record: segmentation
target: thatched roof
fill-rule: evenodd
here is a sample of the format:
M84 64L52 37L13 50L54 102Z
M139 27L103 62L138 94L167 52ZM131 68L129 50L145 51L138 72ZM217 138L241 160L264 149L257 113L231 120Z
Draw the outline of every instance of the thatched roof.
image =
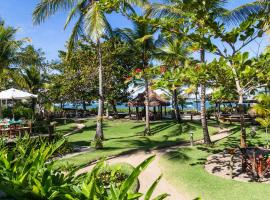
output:
M155 92L151 90L149 90L149 105L150 107L159 106L169 106L170 104L170 102L164 99ZM137 97L132 100L128 102L128 106L135 107L140 107L145 106L145 92L137 94Z

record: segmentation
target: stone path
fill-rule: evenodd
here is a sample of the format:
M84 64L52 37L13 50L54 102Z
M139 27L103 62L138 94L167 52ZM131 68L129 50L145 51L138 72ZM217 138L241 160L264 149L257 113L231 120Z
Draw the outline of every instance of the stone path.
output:
M126 162L134 166L138 165L143 161L154 154L156 156L155 160L150 164L146 170L141 173L139 177L140 183L140 192L145 193L154 181L162 174L162 170L159 166L159 161L162 155L167 152L172 151L178 148L184 147L190 145L187 143L180 145L159 150L154 150L150 152L140 151L134 153L129 155L123 155L109 159L108 162L110 164L122 162ZM154 191L153 198L160 194L165 193L171 194L167 199L170 200L185 200L190 199L189 195L184 192L181 188L177 188L170 183L164 176L162 178L157 186L156 190ZM211 136L211 140L214 142L222 139L230 135L229 130L225 129L215 135ZM90 165L90 166L83 168L76 173L78 174L84 173L89 171L93 168L94 164ZM197 144L204 142L202 141L197 141Z

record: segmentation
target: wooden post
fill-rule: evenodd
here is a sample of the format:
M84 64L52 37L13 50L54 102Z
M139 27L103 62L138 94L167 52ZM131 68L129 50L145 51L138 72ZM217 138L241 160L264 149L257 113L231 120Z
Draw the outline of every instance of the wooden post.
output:
M128 106L129 112L129 119L131 119L131 110L130 106Z
M156 120L156 114L157 114L156 110L156 106L155 105L153 109L154 115L154 120Z
M193 132L191 130L190 135L190 146L194 146Z
M167 108L166 110L167 106L165 106L165 111L164 109L165 113L165 118L167 115Z
M137 122L139 119L139 111L137 105L136 107L136 116Z
M230 178L233 179L233 154L231 154L230 157L229 170L230 168Z
M162 121L163 119L163 110L161 105L160 107L160 117Z

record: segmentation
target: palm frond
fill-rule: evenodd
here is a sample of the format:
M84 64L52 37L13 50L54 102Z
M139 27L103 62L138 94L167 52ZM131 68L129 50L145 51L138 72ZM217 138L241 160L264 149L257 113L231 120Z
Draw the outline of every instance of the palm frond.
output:
M98 2L94 2L91 6L90 8L85 15L85 19L84 20L86 33L95 41L96 41L101 38L104 33L110 28L110 26Z
M82 15L82 12L83 6L85 2L85 0L80 0L78 4L74 7L72 8L68 16L64 26L64 29L66 29L66 28L70 22L74 17L79 14L80 15Z
M77 1L78 0L42 0L40 1L42 2L38 3L33 12L32 17L34 24L39 24L43 22L49 17L53 15L58 11L63 10L68 10L72 8Z
M254 2L245 4L246 5L242 5L232 10L227 10L229 11L224 12L222 16L220 16L222 20L228 23L240 23L244 21L251 15L255 15L261 12L266 8L266 4L256 1Z
M74 26L71 34L68 41L67 48L68 49L67 58L69 58L73 49L74 49L75 45L79 39L84 33L83 24L83 16L81 15L78 20L75 24Z

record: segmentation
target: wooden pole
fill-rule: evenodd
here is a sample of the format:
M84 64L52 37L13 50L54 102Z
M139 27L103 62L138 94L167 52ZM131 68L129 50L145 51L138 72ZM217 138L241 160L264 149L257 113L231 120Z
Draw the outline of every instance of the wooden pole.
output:
M137 122L139 119L139 111L137 105L136 107L136 116Z
M129 112L129 119L131 119L131 110L130 106L128 106Z
M156 114L157 114L156 110L156 106L154 106L154 120L156 120Z
M160 117L162 121L163 119L163 113L162 106L160 106Z

